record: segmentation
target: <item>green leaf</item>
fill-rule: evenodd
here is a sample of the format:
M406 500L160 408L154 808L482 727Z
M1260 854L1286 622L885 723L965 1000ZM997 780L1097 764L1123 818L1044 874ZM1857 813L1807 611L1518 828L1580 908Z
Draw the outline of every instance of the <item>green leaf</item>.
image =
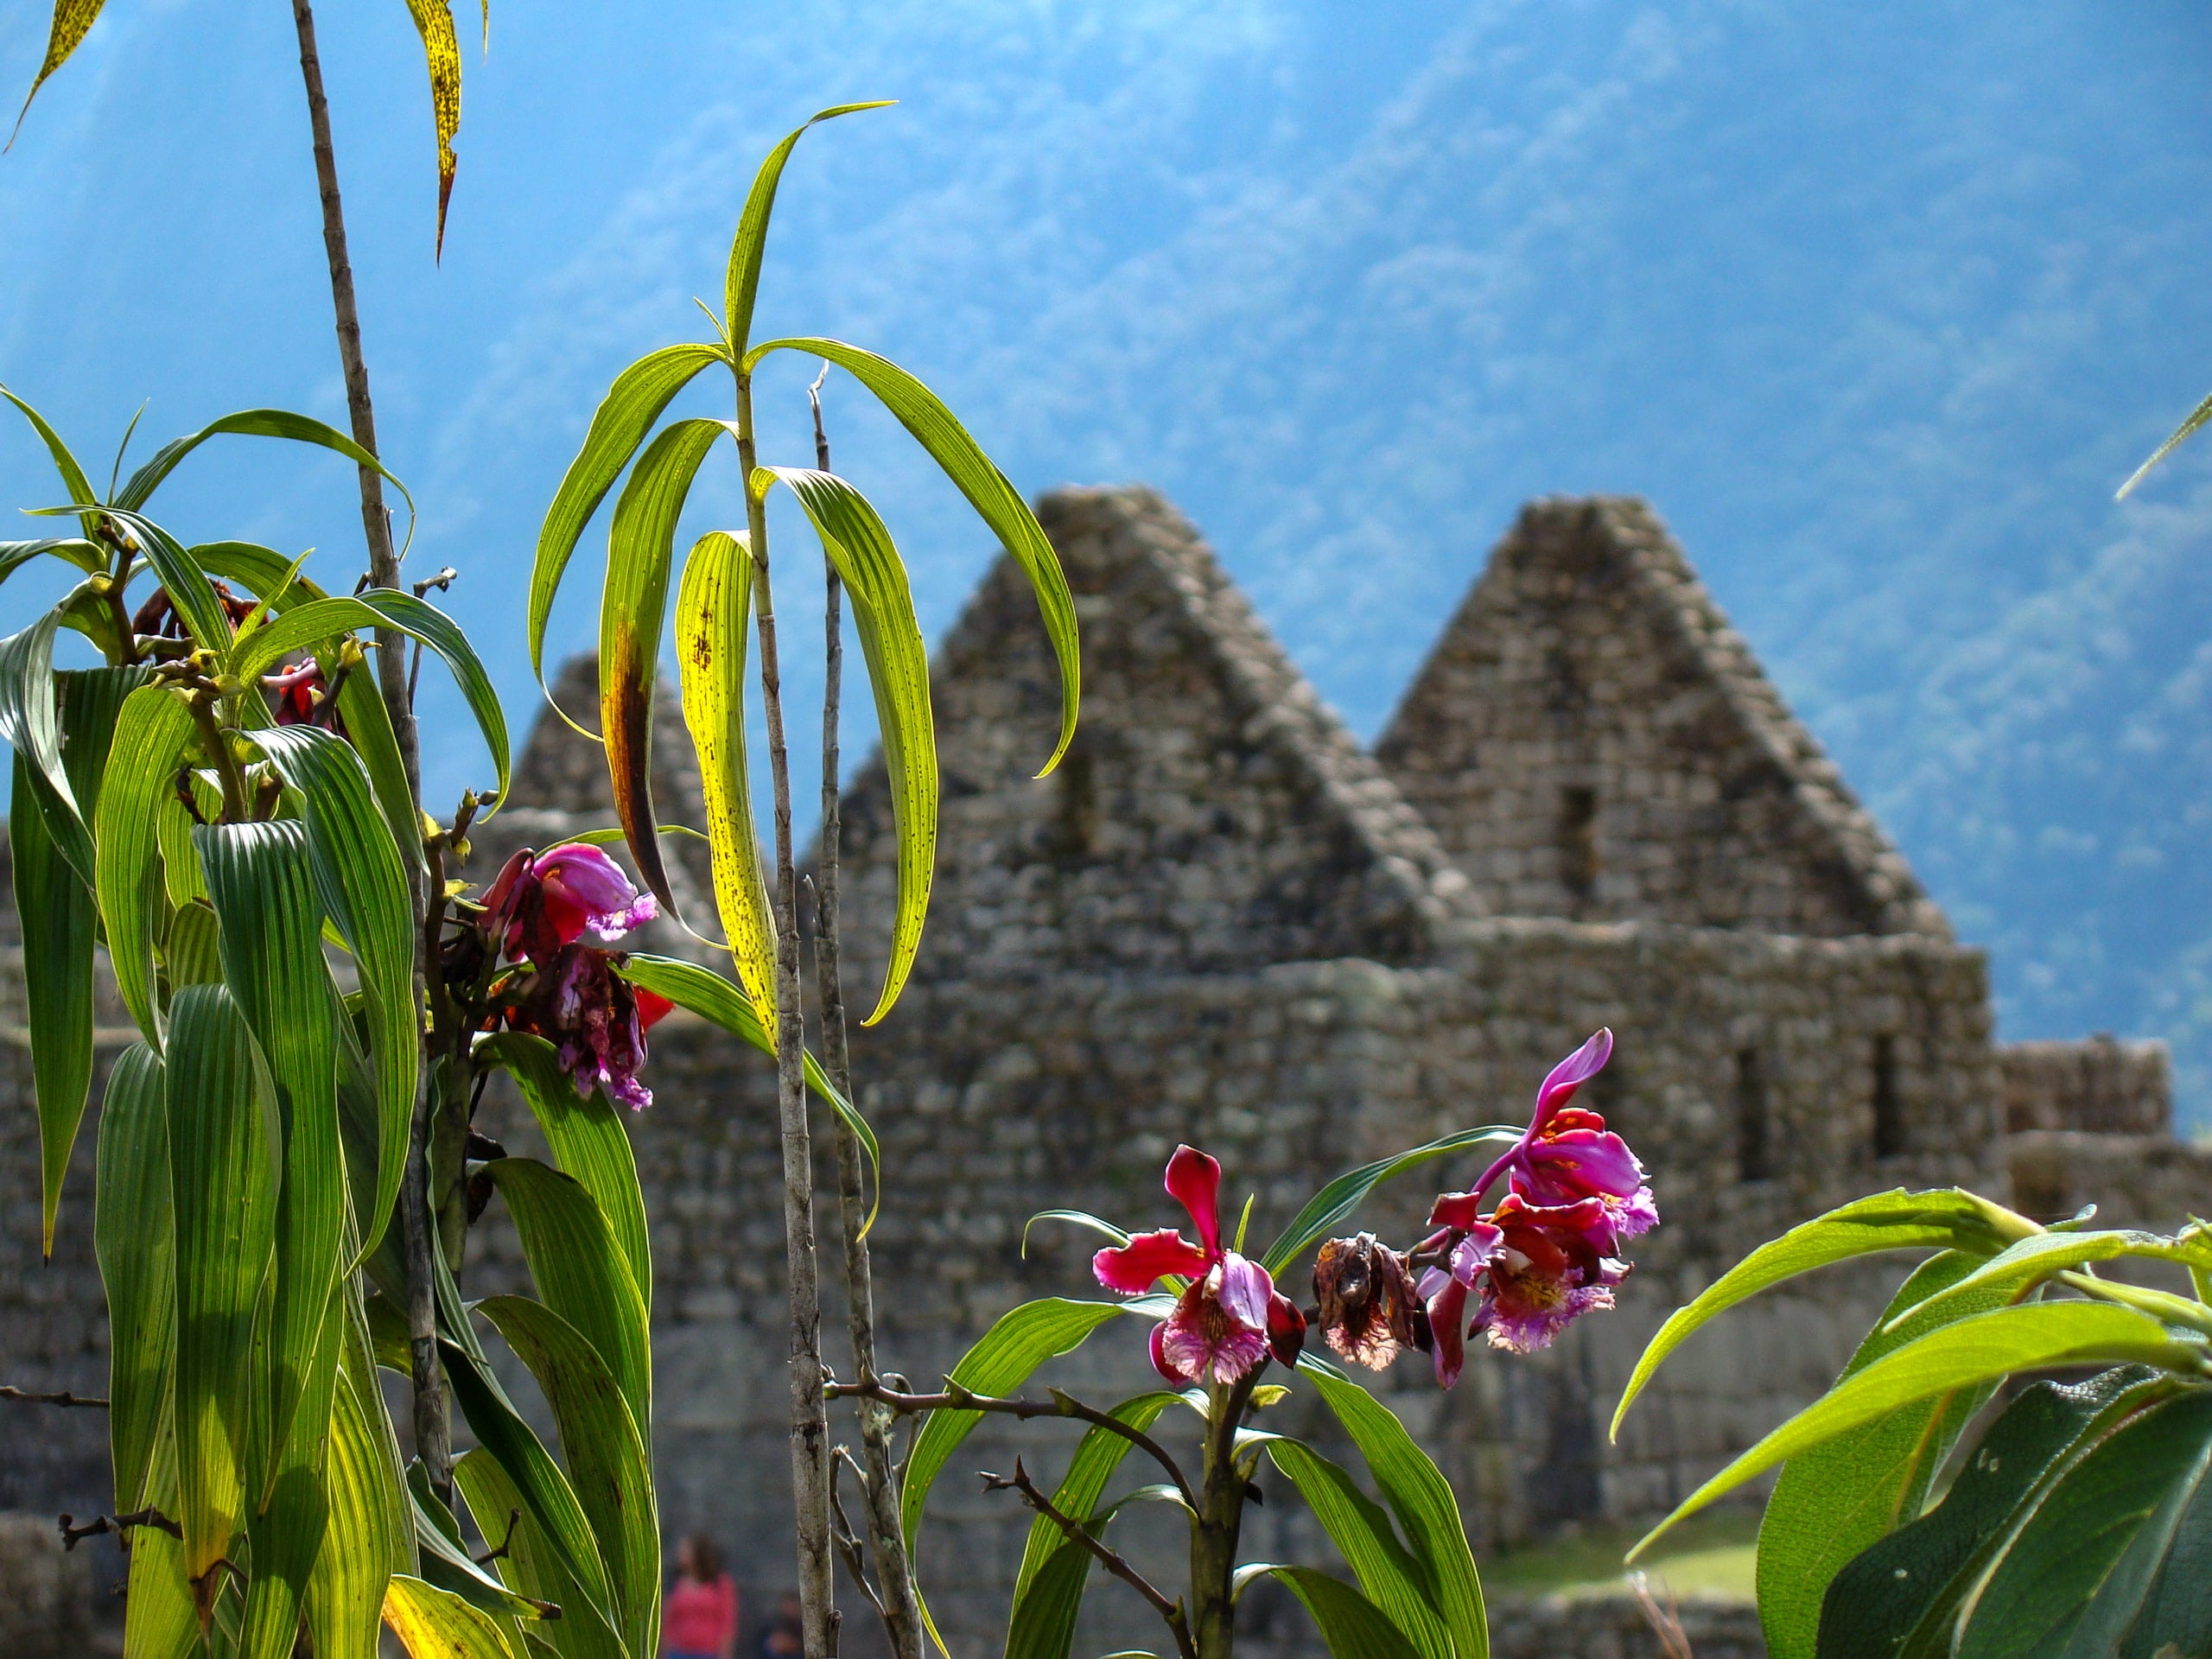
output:
M77 569L88 573L99 572L103 568L98 547L79 537L43 537L13 541L0 540L0 582L37 556L48 555L60 557Z
M248 1521L252 1569L245 1596L238 1659L292 1659L313 1570L324 1545L330 1504L324 1478L325 1455L334 1411L344 1315L335 1296L329 1296L328 1316L316 1322L311 1351L299 1357L296 1376L284 1363L289 1357L270 1352L276 1374L271 1395L286 1387L296 1387L290 1422L276 1435L276 1449L259 1509ZM283 1271L283 1192L280 1188L277 1272ZM272 1424L283 1421L274 1403L257 1413Z
M534 1281L545 1303L581 1332L611 1371L642 1435L651 1433L651 1355L645 1309L626 1258L598 1203L579 1181L532 1159L508 1157L492 1160L485 1167L512 1216Z
M584 529L608 491L677 392L709 364L729 360L718 346L681 344L661 348L632 363L616 378L595 413L582 448L569 467L541 527L535 554L526 620L526 635L532 670L544 690L543 646L550 613L563 574Z
M524 1595L556 1603L563 1608L563 1625L598 1619L620 1653L608 1574L588 1521L562 1470L495 1383L487 1367L452 1342L442 1342L448 1380L480 1446L462 1462L481 1459L493 1465L501 1478L488 1481L480 1471L464 1480L458 1464L455 1475L481 1530L501 1530L510 1510L520 1510L524 1521L518 1529L518 1563L534 1554L536 1565L558 1569L550 1580L500 1572L502 1579Z
M409 1464L406 1480L423 1577L441 1587L455 1592L498 1619L538 1619L544 1612L537 1605L510 1590L476 1562L463 1543L459 1527L449 1509L430 1491L426 1473L419 1459Z
M734 238L726 278L724 327L734 354L742 354L747 340L765 254L766 238L782 172L797 142L812 126L848 114L890 106L892 99L837 105L820 111L780 142L760 165L750 190Z
M26 756L20 751L15 755L10 823L16 906L22 938L22 964L41 1147L42 1259L50 1260L62 1186L88 1095L92 1072L94 1014L92 971L98 912L92 896L51 839L35 794Z
M2212 419L2212 395L2199 404L2147 460L2139 466L2116 493L2115 499L2125 499L2158 464Z
M1763 1514L1756 1564L1759 1612L1771 1659L1814 1659L1823 1600L1830 1580L1854 1555L1918 1515L1934 1475L1993 1383L1916 1402L1794 1457L1785 1465ZM1974 1273L1977 1258L1947 1251L1923 1263L1909 1275L1872 1333L1861 1342L1842 1374L1845 1378L1943 1323L1994 1309L2010 1299L2006 1292L1986 1286L1962 1299L1942 1294Z
M107 510L107 516L136 533L146 558L198 646L220 653L228 651L234 633L228 613L208 578L188 550L159 525L139 513L114 506Z
M22 412L46 446L72 502L91 504L98 499L89 480L68 447L38 410L5 386L0 385L0 395ZM62 14L82 15L85 29L99 10L99 0L57 0L55 10L56 41L60 40ZM88 512L79 515L84 534L88 538L96 535L98 513ZM80 29L62 49L63 58L82 35ZM46 73L61 60L51 57Z
M2204 1651L2212 1633L2212 1581L2205 1571L2212 1544L2212 1389L2196 1388L2147 1408L2125 1421L2059 1478L1961 1611L1955 1649L1959 1659L2011 1659L2027 1653L2087 1659L2089 1656L2154 1656Z
M107 1303L110 1363L109 1426L117 1512L143 1508L156 1440L168 1397L176 1325L174 1227L164 1065L160 1057L141 1042L120 1054L110 1074L100 1119L94 1224L95 1246Z
M2137 1363L2195 1373L2203 1363L2203 1348L2172 1340L2158 1320L2109 1304L2064 1301L2006 1307L1942 1325L1850 1376L1767 1436L1698 1489L1636 1546L1631 1560L1678 1522L1762 1471L1802 1452L1915 1402L1978 1386L2018 1370Z
M1461 1659L1488 1659L1487 1624L1482 1591L1455 1497L1440 1471L1388 1408L1318 1356L1302 1356L1297 1368L1313 1380L1325 1401L1358 1448L1426 1577L1426 1586Z
M776 1051L754 1008L741 989L712 970L683 960L632 952L617 966L620 976L703 1018L772 1058ZM876 1135L862 1114L832 1083L810 1052L803 1052L803 1071L807 1085L830 1107L860 1141L875 1185L878 1205L880 1198L880 1156ZM876 1210L873 1207L861 1236L873 1226Z
M555 1414L569 1482L597 1539L625 1644L633 1655L652 1655L658 1645L660 1607L660 1536L647 1447L611 1370L576 1327L543 1304L518 1296L486 1299L476 1308L500 1333L534 1376Z
M2113 1230L2092 1232L2050 1231L2031 1235L1976 1266L1974 1272L1940 1294L1948 1300L1971 1300L1995 1290L2008 1295L2068 1268L2126 1257L2212 1265L2212 1243L2200 1236L2177 1242L2147 1232ZM1895 1323L1920 1310L1909 1306L1895 1313Z
M2058 1473L2113 1426L2180 1387L2172 1378L2143 1366L2105 1371L2074 1387L2042 1380L2027 1385L1988 1429L1939 1504L1924 1516L1872 1545L1837 1572L1824 1599L1816 1649L1821 1659L1898 1659L1917 1654L1948 1654L1959 1599L1982 1574L1988 1560L2025 1521Z
M996 1395L1019 1387L1046 1360L1074 1351L1100 1325L1127 1312L1126 1305L1045 1298L1022 1304L1001 1317L950 1372L950 1380L982 1395ZM948 1408L928 1413L910 1452L901 1502L902 1532L911 1552L930 1490L952 1453L982 1419L981 1412Z
M228 435L263 436L323 447L378 474L401 493L411 516L415 510L411 497L400 480L353 438L312 417L281 410L257 409L238 411L222 417L195 432L171 441L135 471L115 498L115 506L134 512L143 507L162 481L195 448L215 436Z
M155 1001L153 976L153 923L159 882L156 836L157 804L170 790L180 757L193 731L190 712L177 696L158 687L146 686L130 693L119 713L106 777L96 813L96 889L118 993L148 1040L159 1048L164 1026Z
M2031 1223L2008 1236L1997 1230L2010 1213L1963 1190L1949 1189L1912 1193L1898 1189L1853 1201L1797 1227L1759 1248L1666 1321L1640 1357L1614 1415L1611 1432L1615 1438L1630 1407L1665 1358L1698 1328L1724 1311L1777 1283L1818 1268L1867 1255L1897 1249L1956 1249L1979 1256L1993 1255L2024 1233L2034 1230Z
M609 555L600 619L601 712L613 804L639 874L671 915L677 913L658 842L651 791L651 750L658 658L676 529L694 478L715 442L732 429L723 422L691 418L667 427L646 447L618 499L609 534Z
M510 776L509 736L496 694L483 664L458 625L435 607L410 594L371 589L358 596L315 599L289 610L238 645L229 671L250 683L289 654L356 629L393 628L424 644L448 665L472 711L493 759L500 795L503 799Z
M874 507L848 481L825 472L793 468L761 468L759 472L784 483L798 499L852 600L852 612L874 696L898 847L896 895L885 982L876 1007L861 1024L873 1026L890 1011L906 980L919 944L933 876L939 789L928 655L899 554Z
M501 1580L519 1595L560 1607L560 1618L537 1625L531 1632L563 1659L631 1659L607 1616L591 1603L564 1561L562 1546L536 1516L524 1491L499 1461L480 1446L456 1461L454 1478L482 1535L505 1542L509 1553L494 1565Z
M1067 1659L1088 1573L1090 1554L1068 1538L1056 1523L1040 1514L1032 1521L1017 1578L1005 1659ZM1056 1510L1089 1522L1094 1517L1107 1483L1133 1447L1128 1439L1094 1427L1085 1432L1052 1500ZM1176 1392L1154 1391L1120 1402L1109 1414L1141 1432L1149 1429L1161 1412L1181 1399Z
M379 1391L357 1299L350 1288L342 1293L343 1343L324 1466L328 1509L324 1545L308 1582L303 1607L315 1659L377 1659L380 1617L386 1582L393 1573L415 1571L416 1560L396 1441Z
M156 1528L134 1529L130 1552L125 1608L124 1652L128 1659L196 1659L204 1653L200 1622L191 1589L184 1576L182 1543ZM177 1487L175 1439L165 1419L156 1443L143 1491L147 1503L167 1515L175 1515Z
M305 826L297 820L200 826L194 836L219 927L223 976L266 1059L276 1089L283 1139L274 1258L276 1278L269 1342L273 1376L271 1433L282 1443L318 1346L340 1266L346 1196L339 1131L334 989L321 953L322 906L316 893Z
M1055 551L1024 499L940 400L913 376L883 357L842 342L821 338L791 338L770 341L746 353L742 365L747 375L771 352L786 349L827 359L849 371L874 394L927 451L1028 575L1059 668L1062 690L1061 726L1057 747L1039 776L1051 772L1072 741L1079 700L1081 664L1078 628L1074 603Z
M1376 1186L1404 1172L1439 1158L1492 1142L1516 1141L1522 1131L1511 1127L1494 1125L1459 1131L1386 1159L1376 1160L1337 1176L1313 1195L1260 1259L1272 1275L1281 1276L1318 1242L1338 1232Z
M311 864L321 903L354 959L363 991L379 1104L378 1171L373 1206L359 1221L364 1255L378 1243L396 1197L416 1090L420 1000L416 988L412 913L400 855L372 798L366 772L352 748L327 732L302 725L257 731L253 738L283 779L302 795Z
M1396 1626L1424 1659L1454 1659L1457 1649L1427 1590L1424 1571L1402 1545L1383 1510L1359 1489L1343 1468L1297 1440L1278 1436L1264 1443L1268 1457L1297 1487L1357 1577L1363 1593Z
M395 1574L387 1584L383 1608L384 1621L413 1659L525 1659L512 1651L494 1620L457 1594L416 1578Z
M219 923L211 906L202 899L182 905L171 918L162 956L171 995L188 985L218 983L222 980Z
M61 726L55 677L50 664L58 616L50 611L31 626L0 641L0 738L11 746L41 789L38 804L46 820L48 835L63 859L89 882L92 874L92 852L80 806L62 760Z
M594 1198L621 1249L644 1306L651 1311L652 1274L646 1217L633 1154L619 1115L598 1089L588 1098L580 1096L550 1044L531 1033L506 1031L480 1040L473 1052L478 1063L502 1066L514 1077L545 1136L561 1172L575 1179Z
M1420 1659L1419 1651L1386 1615L1358 1591L1328 1574L1311 1568L1278 1564L1255 1564L1237 1568L1233 1583L1238 1595L1257 1576L1272 1575L1291 1590L1313 1618L1333 1659Z
M174 1392L185 1570L207 1606L219 1584L218 1561L228 1555L233 1536L244 1522L255 1305L269 1268L274 1232L277 1133L273 1085L245 1021L226 987L203 984L180 991L172 1004L167 1091L176 1262L177 1340Z
M753 819L746 751L744 685L753 569L745 538L716 531L699 539L690 552L679 589L676 631L683 712L700 765L717 907L736 974L773 1047L776 930L766 887Z
M1132 1236L1122 1230L1089 1212L1071 1209L1053 1208L1036 1212L1025 1224L1022 1238L1022 1251L1025 1257L1029 1232L1040 1221L1057 1221L1084 1228L1106 1238L1116 1247L1127 1246Z

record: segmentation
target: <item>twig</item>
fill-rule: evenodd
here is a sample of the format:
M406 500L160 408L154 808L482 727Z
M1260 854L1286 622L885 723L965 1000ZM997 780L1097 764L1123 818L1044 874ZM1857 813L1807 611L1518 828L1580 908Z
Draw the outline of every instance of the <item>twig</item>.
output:
M855 1583L873 1606L880 1619L888 1620L882 1599L870 1581L860 1542L842 1506L839 1477L842 1467L850 1467L865 1488L866 1474L843 1445L833 1448L830 1489L833 1541Z
M1665 1606L1662 1606L1649 1591L1646 1573L1638 1571L1629 1576L1630 1586L1646 1618L1657 1637L1664 1659L1694 1659L1693 1649L1680 1621L1671 1591Z
M26 1403L41 1403L61 1408L109 1408L110 1402L105 1398L76 1395L67 1390L47 1393L28 1391L0 1384L0 1398Z
M1170 1476L1187 1506L1195 1513L1199 1506L1184 1472L1167 1452L1147 1434L1106 1412L1084 1404L1058 1389L1050 1389L1051 1399L1042 1402L981 1395L958 1383L948 1381L946 1391L932 1395L896 1392L869 1378L855 1383L830 1382L824 1390L830 1399L856 1397L875 1401L900 1415L941 1409L974 1410L1009 1415L1023 1420L1053 1416L1083 1421L1117 1435L1151 1455Z
M505 1535L499 1545L481 1556L474 1558L479 1567L489 1567L493 1562L508 1557L519 1519L519 1510L511 1508Z
M985 1491L1015 1490L1028 1505L1057 1525L1070 1541L1086 1549L1111 1573L1138 1591L1162 1617L1175 1637L1182 1659L1198 1659L1181 1604L1173 1602L1135 1569L1126 1559L1093 1535L1086 1526L1058 1509L1033 1484L1018 1457L1011 1478L982 1471Z
M97 1516L92 1522L80 1527L73 1524L73 1516L65 1513L59 1516L60 1531L66 1551L73 1551L77 1543L89 1537L113 1534L140 1526L151 1526L181 1540L181 1525L152 1507L118 1516Z

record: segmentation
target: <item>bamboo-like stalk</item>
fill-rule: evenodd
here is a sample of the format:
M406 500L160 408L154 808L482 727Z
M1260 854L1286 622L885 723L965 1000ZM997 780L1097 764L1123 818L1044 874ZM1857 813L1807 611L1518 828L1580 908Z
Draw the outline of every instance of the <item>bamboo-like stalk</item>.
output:
M401 1217L408 1282L408 1319L416 1447L440 1497L450 1503L450 1421L437 1357L432 1250L434 1219L429 1190L429 1143L436 1096L434 1068L425 1047L402 1180ZM338 343L353 438L369 454L378 454L375 425L311 0L292 0L310 124ZM376 652L379 684L419 817L421 794L418 737L408 681L404 635L392 630L378 630ZM372 586L397 589L401 581L378 472L365 464L357 469ZM428 896L417 860L403 858L409 877L416 950L414 997L421 1004L429 969L422 944Z
M834 564L825 557L825 673L822 737L822 825L816 884L815 951L823 1061L834 1084L849 1100L853 1094L839 960L840 846L840 702L842 692L842 584ZM892 1451L893 1412L880 1402L862 1395L855 1401L861 1438L865 1515L876 1574L876 1598L895 1659L922 1659L922 1624L899 1516L900 1497ZM872 1268L864 1230L867 1217L863 1153L858 1137L841 1116L835 1129L847 1289L848 1329L856 1376L865 1384L876 1377ZM830 450L822 419L818 379L810 392L818 468L830 471Z
M746 500L765 717L771 762L776 873L772 900L777 936L775 978L779 1112L784 1175L791 1339L789 1380L795 1532L804 1659L834 1659L839 1647L830 1516L830 1460L821 1352L818 1269L814 1230L812 1154L803 1075L803 1036L791 796L764 500L752 482L757 458L750 374L737 372L737 438Z

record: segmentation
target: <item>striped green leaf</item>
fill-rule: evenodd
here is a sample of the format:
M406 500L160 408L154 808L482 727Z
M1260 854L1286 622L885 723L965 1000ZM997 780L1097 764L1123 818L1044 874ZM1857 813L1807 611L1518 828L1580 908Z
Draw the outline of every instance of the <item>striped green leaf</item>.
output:
M509 1157L493 1160L485 1166L513 1218L534 1281L543 1300L581 1332L608 1366L642 1433L651 1433L651 1354L645 1308L625 1254L600 1205L582 1183L535 1160Z
M27 540L0 540L0 582L35 557L48 555L60 558L79 569L90 573L102 569L100 550L92 543L79 537L37 537Z
M124 1650L127 1659L196 1659L204 1653L199 1615L183 1570L183 1545L158 1528L133 1529L128 1572ZM175 1514L177 1487L176 1450L174 1434L165 1418L150 1459L143 1491L147 1503L168 1516Z
M745 731L745 674L753 569L745 537L717 531L698 539L687 559L678 594L676 633L683 713L699 760L716 902L737 978L773 1046L776 933L753 814Z
M130 693L119 713L107 772L96 813L96 889L118 993L149 1043L161 1046L164 1023L156 1002L153 972L154 922L160 881L156 829L159 802L172 792L174 777L193 729L190 712L175 694L149 685Z
M0 641L0 739L14 748L28 778L37 785L36 802L55 849L89 886L94 877L92 841L86 824L86 810L77 798L62 758L62 722L51 657L58 616L50 611L31 626Z
M175 1253L177 1338L174 1398L185 1568L205 1611L219 1586L219 1562L245 1521L255 1306L270 1266L275 1220L277 1126L273 1084L232 993L217 984L181 990L172 1002L167 1089Z
M161 957L172 999L176 991L190 985L219 982L223 977L220 957L220 927L211 906L203 899L185 903L171 916Z
M477 1306L528 1367L553 1410L571 1486L594 1531L607 1573L620 1635L632 1655L648 1655L657 1651L659 1620L660 1536L648 1448L608 1366L575 1327L544 1304L520 1296L489 1298Z
M1428 1593L1424 1569L1404 1548L1384 1510L1357 1487L1345 1470L1297 1440L1277 1437L1266 1442L1266 1452L1275 1466L1294 1484L1357 1575L1363 1592L1402 1633L1425 1659L1455 1659L1456 1647Z
M1074 735L1080 691L1081 658L1076 609L1056 552L1026 502L942 402L912 374L876 353L833 340L804 337L772 340L745 353L742 361L746 374L772 351L789 350L826 359L847 370L871 391L922 445L1027 575L1058 665L1062 690L1061 727L1056 747L1039 775L1047 774L1057 766Z
M443 1589L451 1590L501 1622L503 1630L510 1628L505 1621L518 1618L534 1621L543 1616L542 1609L506 1587L475 1560L465 1544L454 1514L429 1488L427 1474L419 1458L410 1463L405 1479L423 1577ZM404 1332L397 1342L404 1370L405 1345Z
M290 1421L272 1434L276 1449L247 1528L253 1564L243 1611L238 1659L292 1659L314 1569L325 1545L330 1503L324 1472L334 1411L345 1316L335 1294L327 1297L329 1315L317 1323L312 1351L302 1356L296 1376L289 1373L283 1356L269 1342L275 1375L268 1382L272 1397L279 1387L293 1387ZM259 1413L272 1427L283 1421L273 1401ZM277 1272L283 1270L283 1196L280 1191Z
M566 1562L563 1542L538 1516L524 1488L488 1450L479 1446L455 1461L454 1483L466 1501L480 1534L505 1541L509 1553L493 1565L503 1583L518 1595L560 1607L560 1618L537 1624L530 1633L563 1659L631 1659L608 1617L594 1603Z
M219 653L228 651L234 632L228 613L210 580L188 549L158 524L137 512L111 506L105 515L137 534L146 559L198 646Z
M159 1056L142 1043L125 1049L111 1071L99 1124L93 1238L107 1304L110 1357L109 1426L117 1512L143 1508L156 1443L168 1397L176 1330L174 1225L164 1065Z
M505 1396L485 1363L448 1340L442 1343L448 1381L479 1446L455 1465L455 1479L484 1533L495 1536L505 1533L506 1516L520 1511L514 1564L528 1563L524 1570L511 1573L502 1561L500 1578L519 1593L562 1606L559 1641L571 1634L570 1626L602 1625L613 1654L622 1653L607 1571L587 1516L561 1467Z
M526 1659L513 1652L495 1620L460 1596L420 1579L395 1574L387 1585L383 1609L384 1621L412 1659Z
M654 699L676 528L694 478L715 442L732 429L723 422L691 418L667 427L645 448L617 501L609 536L609 556L601 612L600 670L601 721L615 810L640 875L671 915L676 911L658 836L650 777Z
M1666 1321L1641 1355L1614 1414L1611 1432L1616 1436L1629 1408L1662 1361L1692 1333L1719 1313L1771 1286L1815 1268L1872 1254L1904 1249L1930 1251L1954 1249L1980 1257L1993 1256L2016 1239L2038 1230L1984 1199L1955 1188L1917 1192L1895 1189L1846 1204L1761 1246ZM2007 1231L2008 1217L2019 1230Z
M410 906L399 852L373 800L366 772L351 747L320 728L292 726L257 732L255 741L286 783L303 796L311 864L321 903L355 960L365 999L372 1061L377 1081L379 1133L375 1198L370 1213L359 1218L364 1254L378 1243L397 1194L416 1088L420 1020Z
M813 125L851 113L890 106L891 99L844 105L823 109L787 136L772 149L757 171L734 235L726 276L724 328L734 352L741 355L747 341L765 253L766 234L783 170L799 138Z
M72 503L92 503L98 499L86 474L65 442L39 411L5 386L0 385L0 397L19 410L46 446ZM61 19L64 12L82 16L85 29L99 10L99 0L56 0L54 41L62 40ZM85 537L95 536L98 514L89 512L79 515ZM60 51L63 58L80 37L83 29L77 29ZM47 74L61 60L50 50Z
M1359 1451L1406 1541L1427 1592L1460 1659L1488 1659L1488 1635L1483 1594L1456 1498L1440 1469L1389 1408L1319 1357L1309 1354L1300 1358L1298 1370L1308 1376Z
M316 890L305 825L297 820L200 826L194 836L219 927L223 976L266 1059L275 1084L283 1135L269 1346L271 1368L271 1433L280 1446L289 1433L292 1416L313 1372L340 1268L346 1198L339 1124L334 991L321 950L324 911Z
M350 1286L341 1295L342 1345L323 1477L328 1507L324 1545L307 1584L305 1618L316 1659L378 1659L379 1622L386 1581L392 1573L416 1569L397 1445L378 1387L357 1298Z
M173 470L200 445L214 437L226 435L270 437L322 447L377 473L398 490L412 514L415 505L403 482L350 436L316 419L283 410L256 409L234 412L162 446L125 481L114 500L115 506L134 512L143 507Z
M62 1186L89 1091L93 1057L93 963L98 912L92 895L54 845L36 799L26 757L16 752L9 817L16 907L23 944L23 974L41 1147L42 1258L50 1259Z
M359 595L315 599L290 609L239 644L232 656L229 671L249 683L292 652L326 642L349 631L389 627L422 642L446 663L476 719L494 761L499 793L504 798L510 774L510 740L498 698L482 663L458 625L435 607L410 594L371 589Z
M474 1052L479 1064L502 1066L514 1079L542 1129L561 1172L576 1179L593 1197L621 1249L643 1305L651 1311L652 1272L645 1206L632 1151L620 1115L597 1089L588 1098L580 1096L550 1044L530 1033L504 1032L480 1040Z
M1419 1652L1391 1620L1360 1592L1326 1573L1311 1568L1278 1564L1255 1564L1238 1568L1233 1582L1237 1594L1260 1576L1274 1576L1294 1593L1311 1615L1332 1659L1419 1659Z
M766 488L762 474L783 483L798 499L851 598L853 617L874 692L899 850L890 953L879 1002L862 1025L876 1024L891 1010L911 970L923 931L934 869L939 786L927 652L900 556L874 506L849 482L829 473L798 468L761 468L756 474L756 487Z
M617 377L595 413L582 448L569 467L543 524L536 548L526 620L526 636L532 670L543 690L543 640L560 582L585 526L677 392L710 364L729 360L719 346L683 343L659 349L632 363Z
M1358 1167L1334 1178L1313 1196L1260 1259L1273 1276L1281 1276L1311 1248L1324 1238L1339 1232L1375 1187L1401 1173L1433 1160L1485 1145L1516 1141L1522 1131L1510 1126L1491 1125L1458 1132L1405 1152Z

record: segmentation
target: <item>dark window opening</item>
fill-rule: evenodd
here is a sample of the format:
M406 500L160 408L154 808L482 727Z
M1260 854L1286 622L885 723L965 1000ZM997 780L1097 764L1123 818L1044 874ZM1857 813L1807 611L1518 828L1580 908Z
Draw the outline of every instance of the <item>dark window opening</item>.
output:
M1878 1159L1894 1157L1906 1150L1905 1122L1899 1093L1895 1038L1885 1033L1874 1038L1872 1054L1872 1082L1873 1154Z
M1748 1182L1767 1179L1771 1176L1769 1097L1767 1082L1758 1050L1746 1047L1736 1055L1735 1094L1738 1179Z
M1600 867L1597 819L1598 802L1594 789L1571 785L1563 791L1559 831L1562 879L1570 894L1577 900L1587 900L1594 890Z
M1083 859L1096 854L1099 817L1092 754L1088 747L1077 742L1064 758L1057 772L1059 785L1057 823L1053 831L1053 851L1062 858Z

